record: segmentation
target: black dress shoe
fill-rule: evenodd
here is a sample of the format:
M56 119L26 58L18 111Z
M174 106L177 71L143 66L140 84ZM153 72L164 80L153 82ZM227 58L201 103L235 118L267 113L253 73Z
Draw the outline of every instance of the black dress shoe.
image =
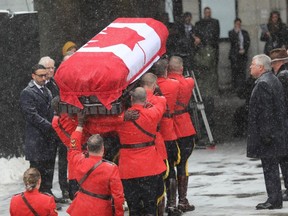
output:
M271 203L267 202L263 203L259 203L256 207L257 210L272 209L280 209L282 208L282 204L280 205L272 205Z
M283 193L282 197L283 201L288 201L288 191L287 190Z

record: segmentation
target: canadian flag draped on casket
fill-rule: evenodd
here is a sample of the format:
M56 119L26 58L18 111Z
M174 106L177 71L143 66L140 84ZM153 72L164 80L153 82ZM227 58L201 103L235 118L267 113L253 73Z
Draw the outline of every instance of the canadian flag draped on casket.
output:
M111 109L111 103L119 98L127 86L135 81L151 67L154 62L158 60L160 56L166 52L166 42L168 35L168 30L164 24L151 18L118 18L104 29L76 52L69 59L62 63L56 73L55 78L60 90L60 97L62 101L82 109L83 105L79 99L80 96L95 96L107 109Z

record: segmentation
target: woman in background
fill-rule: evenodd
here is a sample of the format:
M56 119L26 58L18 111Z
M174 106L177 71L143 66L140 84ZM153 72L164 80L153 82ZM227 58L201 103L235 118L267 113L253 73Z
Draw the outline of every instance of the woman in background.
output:
M269 21L268 19L267 29L266 27L262 29L262 32L260 40L266 42L264 49L264 53L269 56L269 52L273 49L278 48L284 48L287 43L286 34L287 33L286 26L282 21L280 15L281 14L277 11L272 11L270 14Z

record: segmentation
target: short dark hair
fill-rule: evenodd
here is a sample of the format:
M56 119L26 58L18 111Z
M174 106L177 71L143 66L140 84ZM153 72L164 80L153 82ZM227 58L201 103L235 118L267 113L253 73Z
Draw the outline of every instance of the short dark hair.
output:
M158 60L156 63L155 62L153 66L154 70L154 74L158 77L164 76L165 75L168 68L168 60L166 59L162 59Z
M44 66L40 64L37 64L33 66L32 69L32 74L35 74L36 71L40 69L46 69L45 66Z
M185 12L183 15L184 18L188 17L192 17L192 13L190 12Z
M98 153L100 152L104 144L103 138L98 134L97 134L90 136L87 142L87 144L89 152Z
M204 8L204 12L206 10L211 10L211 8L207 6L207 7Z
M235 24L238 20L241 24L242 22L242 20L240 18L236 18L234 21Z
M147 97L145 89L142 87L137 87L137 88L131 91L130 90L130 94L132 98L132 102L145 102Z

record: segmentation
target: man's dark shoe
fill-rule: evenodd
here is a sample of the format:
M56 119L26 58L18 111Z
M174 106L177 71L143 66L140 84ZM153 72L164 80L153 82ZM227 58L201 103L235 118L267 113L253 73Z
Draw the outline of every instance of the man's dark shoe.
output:
M67 203L62 201L64 200L64 199L57 197L53 194L51 190L46 190L48 191L41 191L44 193L51 194L49 195L53 196L56 203Z
M56 203L56 209L57 211L62 210L62 206L58 203Z
M63 190L62 193L62 198L65 199L69 199L69 192L67 190Z
M282 204L280 205L272 205L271 203L267 202L263 203L259 203L256 207L257 210L272 209L280 209L282 208Z
M167 209L168 216L181 216L182 215L182 211L179 209L175 207L168 207L168 211Z
M288 201L288 191L286 190L283 194L282 196L283 198L282 197L283 201Z

